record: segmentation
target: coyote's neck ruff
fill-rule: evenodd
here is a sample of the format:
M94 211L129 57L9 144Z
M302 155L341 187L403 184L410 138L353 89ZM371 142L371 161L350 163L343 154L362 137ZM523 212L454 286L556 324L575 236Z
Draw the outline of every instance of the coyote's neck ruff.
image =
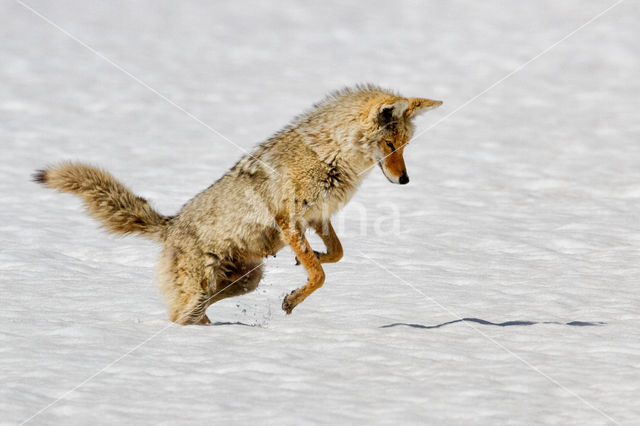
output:
M177 215L170 217L161 215L151 208L147 201L135 195L105 171L81 164L66 163L36 173L35 180L62 191L77 194L85 201L89 213L100 220L108 231L122 234L137 233L163 243L164 247L157 271L160 289L168 301L171 320L181 324L208 323L205 311L209 305L224 298L244 294L256 288L262 276L263 257L274 254L285 245L290 245L298 260L309 271L308 283L285 297L282 307L288 313L325 282L322 263L337 262L342 256L342 248L330 222L331 215L349 200L368 171L378 163L388 181L405 185L409 180L403 158L403 151L413 132L412 120L418 113L439 106L442 102L419 98L406 98L373 86L359 86L333 93L243 158L219 180L188 202ZM313 251L303 233L310 227L318 233L326 245L326 254Z

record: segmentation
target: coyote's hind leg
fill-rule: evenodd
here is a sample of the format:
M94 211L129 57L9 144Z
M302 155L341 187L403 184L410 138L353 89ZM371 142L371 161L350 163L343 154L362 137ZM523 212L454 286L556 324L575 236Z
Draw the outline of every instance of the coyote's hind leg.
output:
M216 287L211 300L210 304L226 298L243 295L253 291L256 289L263 275L263 262L250 262L230 265L229 270L223 277L218 277Z
M211 303L212 296L209 290L209 281L204 277L200 280L189 277L183 279L180 277L176 280L175 284L179 289L180 294L169 307L171 321L175 322L182 325L199 324L207 324L211 322L205 314L207 308Z
M206 314L200 319L200 320L198 324L203 325L207 325L211 324L211 322L209 318L208 318Z
M181 249L172 247L166 247L161 256L157 271L159 286L169 306L169 314L171 321L184 325L193 324L209 324L210 320L205 314L207 308L212 304L224 298L242 295L252 291L257 287L262 276L262 269L263 263L247 261L233 263L218 259L217 256L207 256L200 258L190 256Z
M246 294L256 289L262 276L262 264L254 265L240 265L229 274L229 278L224 279L220 278L216 279L214 286L205 278L193 281L186 285L187 281L177 280L176 284L182 287L189 287L194 289L192 293L186 292L183 299L179 299L178 303L171 307L171 320L180 324L186 325L191 324L210 324L211 322L205 313L207 308L212 304L220 300L230 297L238 296ZM195 285L198 281L201 282L198 289Z
M212 296L211 289L215 287L215 275L211 273L210 268L206 268L201 260L187 254L183 250L173 247L164 247L157 270L157 276L160 290L164 296L168 304L170 320L182 325L195 324L205 324L209 322L205 314L206 309L209 305Z

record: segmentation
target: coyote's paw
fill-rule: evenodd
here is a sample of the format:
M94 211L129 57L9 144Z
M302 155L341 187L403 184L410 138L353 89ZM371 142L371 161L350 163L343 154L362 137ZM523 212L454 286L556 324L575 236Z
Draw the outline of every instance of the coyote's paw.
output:
M286 296L285 297L282 304L282 308L286 313L287 315L291 314L293 310L297 304L294 300L293 296L295 292L295 290L288 295Z

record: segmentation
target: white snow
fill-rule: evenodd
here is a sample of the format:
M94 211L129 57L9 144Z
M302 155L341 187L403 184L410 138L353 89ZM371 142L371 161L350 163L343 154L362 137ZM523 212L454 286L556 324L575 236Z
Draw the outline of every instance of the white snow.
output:
M17 2L6 0L0 5L0 196L0 424L219 424L639 424L640 420L640 73L638 1L622 2L462 108L456 109L612 5L614 1L442 2L433 1L355 2L81 2L25 1L50 23ZM82 210L79 199L44 189L29 181L30 172L58 160L75 159L102 165L169 215L234 164L243 152L209 129L207 125L247 150L331 90L359 82L373 82L408 95L443 99L444 106L419 118L418 131L428 130L405 151L411 184L392 186L377 168L335 222L346 252L341 263L326 266L327 283L288 317L279 309L283 295L303 283L306 276L287 249L268 261L266 276L257 292L215 304L207 312L217 326L176 327L169 322L152 274L160 247L141 238L110 238ZM593 323L587 326L566 325L576 321Z

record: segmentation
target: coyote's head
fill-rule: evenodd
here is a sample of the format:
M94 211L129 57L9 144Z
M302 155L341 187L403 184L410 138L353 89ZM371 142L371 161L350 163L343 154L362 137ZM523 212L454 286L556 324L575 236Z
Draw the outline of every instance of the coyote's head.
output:
M403 151L412 136L414 128L412 119L424 111L435 108L441 105L442 101L419 98L390 97L385 99L377 99L368 111L367 118L371 131L367 146L367 150L373 161L377 163L389 181L393 183L406 184L409 180L403 156Z

